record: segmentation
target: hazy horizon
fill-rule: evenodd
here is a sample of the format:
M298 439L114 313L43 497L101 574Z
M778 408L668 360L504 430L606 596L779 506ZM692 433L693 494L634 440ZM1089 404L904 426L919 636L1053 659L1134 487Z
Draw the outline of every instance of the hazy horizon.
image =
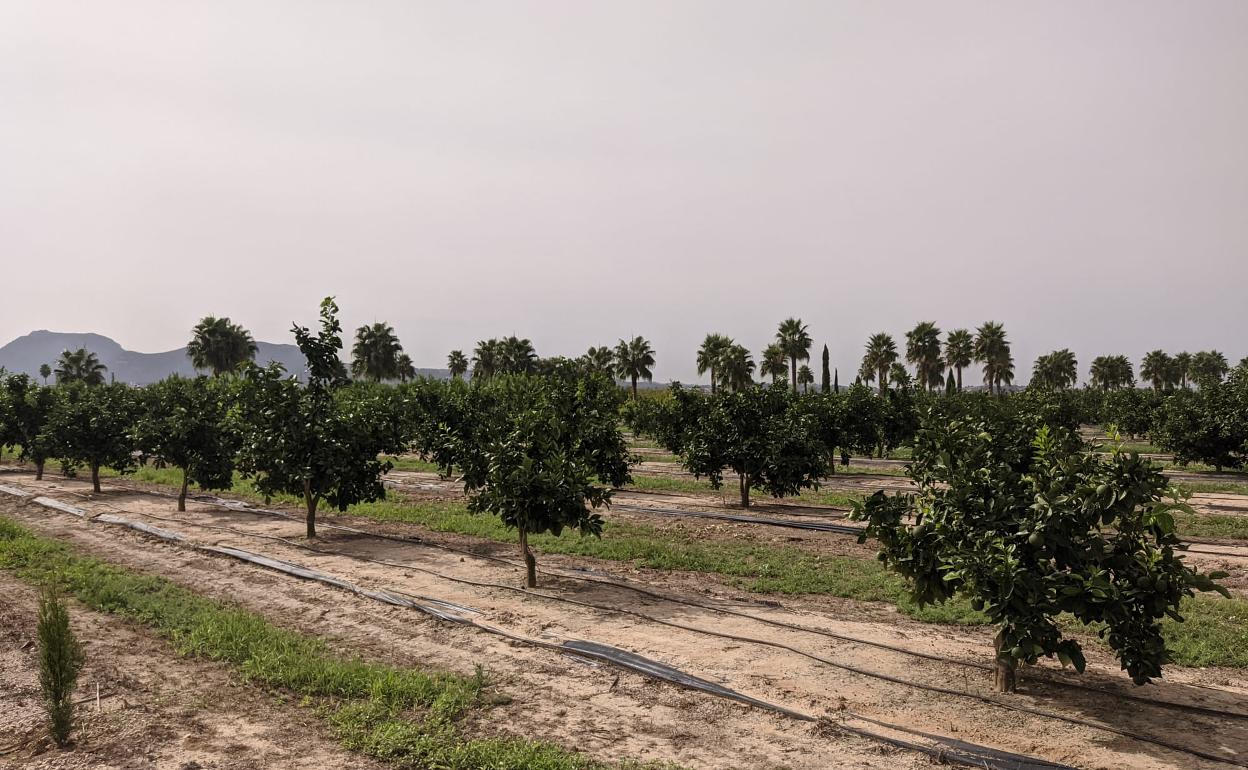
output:
M802 317L813 336L812 370L826 342L844 383L852 380L869 334L888 330L904 351L904 332L925 319L947 330L1001 320L1014 347L1017 382L1026 382L1036 355L1067 346L1078 355L1081 382L1094 355L1124 353L1137 365L1146 350L1222 350L1233 364L1248 353L1248 216L1248 4L1240 2L879 3L579 2L448 4L221 3L193 8L154 1L79 5L55 1L0 8L0 164L1 344L37 329L105 334L131 350L155 352L180 348L203 315L229 316L266 342L291 343L290 324L315 325L319 299L337 296L347 349L356 325L389 321L418 367L443 367L447 352L492 336L529 336L541 355L570 355L641 333L657 350L656 380L697 381L693 356L706 332L728 333L758 356L784 317Z

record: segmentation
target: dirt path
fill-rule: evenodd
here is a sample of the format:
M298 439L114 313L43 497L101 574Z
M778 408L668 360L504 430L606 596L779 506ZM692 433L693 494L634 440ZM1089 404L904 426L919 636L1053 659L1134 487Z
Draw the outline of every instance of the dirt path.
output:
M226 666L176 656L164 641L124 620L71 605L71 622L85 652L85 666L78 685L78 724L72 749L58 751L46 735L39 691L35 624L38 596L35 590L0 570L0 745L0 766L54 770L124 768L174 768L180 770L230 770L251 769L316 770L329 767L378 769L382 766L338 747L309 710L279 703L256 688L242 683ZM94 698L96 683L102 695L98 712Z
M197 543L232 545L304 564L369 587L385 587L474 607L480 620L523 636L548 640L585 639L615 645L789 708L835 718L846 707L855 714L1081 767L1138 768L1221 766L1106 731L1015 711L970 698L939 694L837 668L837 663L911 682L992 698L985 673L953 662L933 661L660 599L642 597L612 586L548 578L541 592L513 591L520 578L516 567L431 548L327 531L315 554L298 546L299 526L293 522L193 503L179 515L169 499L115 489L88 501L84 483L58 480L37 485L29 475L5 474L5 481L78 503L92 513L123 513L183 534ZM424 662L466 671L479 662L503 676L503 687L518 698L499 722L531 736L557 736L598 756L674 759L692 767L902 767L926 762L911 754L881 757L878 747L855 738L812 731L809 726L611 669L582 665L555 653L518 646L467 628L442 625L412 612L379 606L353 596L31 505L5 502L5 509L40 531L73 541L103 556L185 581L191 573L196 589L231 598L290 623L385 657L416 655ZM986 661L988 631L911 623L883 608L823 600L794 600L770 607L733 595L705 576L646 573L650 590L764 618L971 662ZM1032 677L1025 693L1004 701L1209 750L1248 752L1248 721L1196 715L1038 682ZM1090 672L1085 683L1166 700L1234 709L1248 692L1248 684L1238 671L1170 669L1163 686L1131 689L1103 649L1089 646ZM619 569L619 565L545 557L546 567ZM548 597L559 597L597 606L579 606ZM726 639L716 633L759 640Z

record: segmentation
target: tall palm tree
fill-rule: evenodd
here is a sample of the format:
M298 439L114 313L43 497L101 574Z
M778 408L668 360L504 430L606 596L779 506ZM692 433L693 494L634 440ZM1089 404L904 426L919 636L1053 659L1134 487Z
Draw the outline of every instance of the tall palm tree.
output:
M870 336L866 346L866 350L859 373L861 379L868 382L878 379L879 391L882 395L886 391L889 379L889 368L898 360L898 353L895 342L891 336L884 331Z
M960 393L962 389L962 371L973 363L974 355L974 337L968 329L957 329L950 332L947 337L945 347L945 365L956 372L957 389Z
M753 383L752 375L755 368L755 364L749 351L744 346L733 343L721 352L716 368L723 386L734 392L750 387Z
M812 371L808 365L802 365L799 369L797 375L797 381L802 389L802 393L805 394L809 392L809 386L815 382L815 379Z
M82 382L89 386L100 385L106 381L104 377L107 367L101 363L95 353L87 351L84 347L74 351L63 351L57 362L54 372L58 385L73 382Z
M1093 359L1090 369L1090 384L1094 387L1104 390L1115 390L1120 388L1133 386L1135 381L1133 370L1129 359L1124 355L1103 355Z
M906 360L915 365L916 378L920 386L929 390L944 384L943 365L941 354L940 329L932 322L923 321L907 334Z
M637 384L639 379L643 379L649 382L653 379L652 368L655 364L655 355L650 343L641 336L637 336L628 341L621 339L615 349L616 371L617 376L631 382L632 396L635 401L637 397Z
M1199 352L1193 355L1191 368L1192 377L1198 385L1203 387L1207 384L1213 382L1220 382L1229 373L1229 367L1227 359L1221 352L1214 350Z
M812 342L806 326L798 318L789 318L781 323L776 336L776 340L790 361L792 390L796 394L798 385L797 380L797 362L809 360L809 352Z
M392 327L381 321L368 326L362 326L357 329L351 353L352 359L350 369L352 376L375 382L399 379L401 374L399 357L403 354L402 347ZM411 366L410 357L406 363Z
M896 362L889 367L888 374L888 379L895 388L900 389L905 389L910 387L913 381L908 371L902 363Z
M1033 365L1032 383L1038 387L1060 390L1065 389L1073 385L1077 379L1077 361L1074 353L1067 348L1040 356Z
M257 352L257 346L249 331L233 322L227 317L217 318L209 316L202 319L192 330L192 338L187 347L187 353L195 369L209 369L214 377L233 371L241 364L254 359Z
M608 376L614 377L615 361L614 353L610 347L606 346L595 347L591 346L581 359L586 369L592 372L604 373Z
M469 362L467 358L461 350L452 350L448 356L447 364L450 374L453 378L459 379L466 373L469 367Z
M416 371L413 363L409 355L405 353L400 353L396 360L397 377L400 382L408 382L415 379L416 375Z
M983 364L984 384L994 393L1000 393L1001 385L1013 382L1013 359L1002 323L990 321L980 326L977 330L975 341L975 359Z
M492 338L488 340L479 341L474 351L473 362L473 377L479 379L488 379L505 370L500 340Z
M1179 386L1186 389L1188 386L1191 370L1193 357L1189 352L1183 351L1174 356L1174 364Z
M771 376L773 385L777 383L780 379L788 376L788 364L783 347L778 343L773 343L765 348L762 354L759 370L760 377Z
M504 371L514 374L534 373L538 357L530 340L526 338L522 339L513 336L509 336L501 341L501 353Z
M48 378L48 377L52 375L52 369L50 365L46 363L42 363L39 368L39 373L46 387Z
M1140 369L1140 377L1150 382L1155 390L1160 390L1169 386L1171 378L1174 373L1174 367L1172 358L1161 349L1148 352L1142 359Z
M718 383L717 368L726 351L734 345L733 340L721 334L715 333L709 333L705 338L697 354L696 362L697 372L699 376L709 372L711 389L712 394L716 392Z

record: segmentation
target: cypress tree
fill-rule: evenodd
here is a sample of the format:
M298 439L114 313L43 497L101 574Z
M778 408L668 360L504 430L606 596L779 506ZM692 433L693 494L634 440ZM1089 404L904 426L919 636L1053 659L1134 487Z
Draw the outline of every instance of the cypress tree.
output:
M825 343L822 353L822 374L821 389L823 393L829 392L831 388L831 376L829 368L829 350Z
M834 392L839 394L839 368L834 373Z

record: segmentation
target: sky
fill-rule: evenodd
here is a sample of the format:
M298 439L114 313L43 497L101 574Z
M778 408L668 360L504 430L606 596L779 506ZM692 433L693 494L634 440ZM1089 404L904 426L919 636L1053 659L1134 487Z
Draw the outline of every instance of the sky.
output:
M528 336L542 355L572 355L640 333L657 349L656 380L696 381L695 351L707 332L723 332L758 354L789 315L805 320L815 341L812 368L824 343L846 383L873 332L903 333L924 319L946 330L1001 320L1013 344L1020 382L1038 354L1062 347L1077 352L1082 379L1096 354L1217 348L1233 362L1248 354L1248 9L1244 0L983 2L475 1L67 2L0 3L0 344L35 329L104 333L131 349L152 352L180 347L203 315L228 315L265 341L292 342L291 322L313 325L321 297L336 295L346 330L379 320L391 323L417 366L442 366L448 351L493 336Z

